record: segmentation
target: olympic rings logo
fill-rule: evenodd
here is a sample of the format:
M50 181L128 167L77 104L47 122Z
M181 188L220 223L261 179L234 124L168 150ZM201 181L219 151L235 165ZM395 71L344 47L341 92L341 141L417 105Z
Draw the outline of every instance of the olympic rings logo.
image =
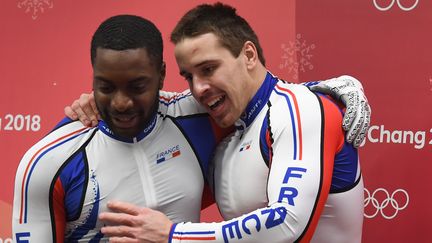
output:
M409 11L415 8L418 4L419 0L415 0L415 3L411 6L405 6L401 4L400 0L391 0L391 2L388 6L384 7L379 5L377 2L377 0L373 0L374 5L378 10L382 11L386 11L390 9L394 4L396 2L400 9L404 11Z
M409 202L409 196L406 191L402 189L398 189L394 191L390 196L386 189L380 188L376 189L371 195L369 191L365 188L364 189L366 196L364 200L364 206L365 208L369 206L375 208L375 212L371 214L364 213L365 218L373 218L379 213L386 219L393 219L398 213L400 211L404 209L408 206ZM385 198L381 202L376 198L376 194L382 191L385 195ZM393 208L394 212L395 213L389 214L387 209L384 213L384 209L388 208L389 206ZM395 199L396 194L401 195L397 198L403 197L404 198L401 202Z

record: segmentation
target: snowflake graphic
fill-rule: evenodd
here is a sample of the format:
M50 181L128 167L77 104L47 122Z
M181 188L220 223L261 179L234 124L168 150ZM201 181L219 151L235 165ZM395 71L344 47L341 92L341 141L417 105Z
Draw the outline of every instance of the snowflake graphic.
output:
M280 69L288 69L289 74L292 74L292 79L298 80L299 76L299 71L304 72L307 70L312 70L314 67L311 61L313 56L311 52L315 48L315 44L308 45L304 39L303 40L301 34L297 34L295 41L289 41L288 45L284 44L280 45L283 51L282 57L281 55L282 63L278 65Z
M25 9L25 13L32 12L32 19L34 20L38 18L39 13L44 13L45 9L48 9L53 8L53 0L20 0L17 5L18 9L19 8Z

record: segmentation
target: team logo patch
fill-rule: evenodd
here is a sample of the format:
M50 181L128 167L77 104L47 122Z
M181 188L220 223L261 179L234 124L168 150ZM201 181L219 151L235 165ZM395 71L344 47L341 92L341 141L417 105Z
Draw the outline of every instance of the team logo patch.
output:
M172 158L177 157L181 155L181 153L179 145L177 145L172 147L171 147L163 151L158 153L157 156L156 161L158 164L168 160Z
M244 143L243 143L240 148L239 152L246 151L244 150L249 150L251 146L252 140L249 141Z

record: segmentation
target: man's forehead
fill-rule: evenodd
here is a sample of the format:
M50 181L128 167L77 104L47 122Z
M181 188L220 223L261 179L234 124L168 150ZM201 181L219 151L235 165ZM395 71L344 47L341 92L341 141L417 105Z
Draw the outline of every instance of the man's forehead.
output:
M94 67L101 65L114 65L120 68L126 66L130 65L143 67L148 68L157 68L155 59L150 56L145 48L128 49L124 50L119 50L103 48L98 48L94 63Z
M96 59L98 56L105 55L109 55L107 56L114 55L137 55L148 58L148 53L147 48L144 47L127 49L114 49L110 48L98 47L96 50Z
M222 49L226 49L220 42L218 37L212 33L207 33L199 36L185 38L181 41L176 44L174 50L177 60L182 59L186 59L182 61L191 62L190 58L198 58L198 57L206 59L212 59L216 58L216 55L225 50Z

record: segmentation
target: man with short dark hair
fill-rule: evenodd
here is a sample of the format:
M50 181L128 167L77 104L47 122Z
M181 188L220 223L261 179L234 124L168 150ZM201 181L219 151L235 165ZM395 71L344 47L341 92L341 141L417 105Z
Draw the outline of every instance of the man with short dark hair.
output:
M121 200L158 210L167 215L169 219L175 222L188 221L199 222L202 194L204 182L202 172L206 167L219 137L218 129L189 93L172 93L161 91L165 75L165 64L162 58L163 44L160 32L152 22L137 16L127 15L120 15L109 18L100 25L94 34L91 44L91 57L93 69L93 87L96 104L103 120L97 126L92 128L83 126L79 121L64 120L52 131L27 151L21 161L16 174L13 213L13 236L15 242L105 242L109 240L100 230L104 223L97 218L99 214L106 211L110 200Z

